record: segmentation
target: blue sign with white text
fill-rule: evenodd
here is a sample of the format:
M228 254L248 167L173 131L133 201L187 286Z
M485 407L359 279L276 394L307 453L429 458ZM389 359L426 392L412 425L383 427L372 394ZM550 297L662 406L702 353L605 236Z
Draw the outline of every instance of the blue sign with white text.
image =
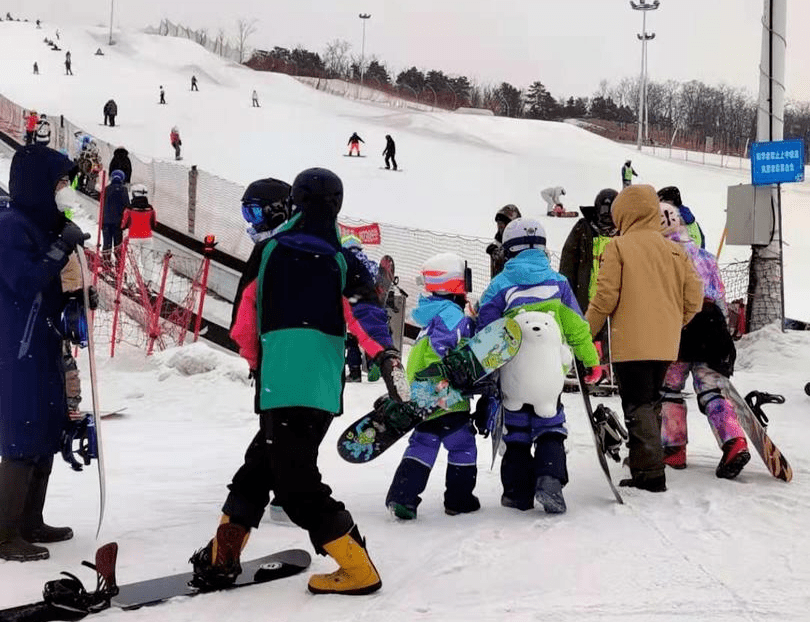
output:
M756 186L804 181L804 142L800 139L793 139L789 140L764 142L755 142L751 144L751 162L752 184Z

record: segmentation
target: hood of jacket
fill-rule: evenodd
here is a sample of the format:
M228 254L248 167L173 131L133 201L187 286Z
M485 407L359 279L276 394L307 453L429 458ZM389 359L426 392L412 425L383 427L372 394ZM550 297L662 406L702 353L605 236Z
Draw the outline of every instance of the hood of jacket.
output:
M66 221L65 215L57 209L55 197L56 185L59 179L69 174L74 165L68 157L43 145L30 145L16 152L12 160L9 178L9 192L11 199L11 208L17 210L43 230L51 232L60 232Z
M647 185L631 185L622 190L615 199L612 206L612 216L620 235L644 230L661 232L659 202L654 187Z
M539 249L528 249L521 252L515 257L506 262L503 272L495 278L517 285L529 285L558 277L551 267L546 253Z
M420 328L427 327L438 315L446 327L451 330L464 318L463 312L458 305L450 300L442 298L438 296L429 296L421 295L417 305L413 310L411 314L414 321Z
M124 147L119 147L114 150L113 155L116 157L121 157L119 158L127 157L128 153L127 149L123 148Z

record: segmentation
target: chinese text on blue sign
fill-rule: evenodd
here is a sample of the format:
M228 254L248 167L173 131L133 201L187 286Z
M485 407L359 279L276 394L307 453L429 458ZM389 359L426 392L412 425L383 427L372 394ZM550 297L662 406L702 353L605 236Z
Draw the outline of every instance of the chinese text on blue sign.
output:
M766 185L789 182L800 182L804 180L804 142L800 139L791 139L791 140L751 143L751 161L752 185Z

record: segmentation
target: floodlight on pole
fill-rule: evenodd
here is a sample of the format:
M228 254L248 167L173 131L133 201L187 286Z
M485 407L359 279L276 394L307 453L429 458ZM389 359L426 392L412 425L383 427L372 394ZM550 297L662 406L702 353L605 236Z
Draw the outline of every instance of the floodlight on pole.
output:
M360 73L360 80L361 86L363 85L364 73L364 58L365 36L365 31L366 21L371 18L371 14L361 13L360 12L359 17L362 21L363 28L362 29L362 45L361 50Z
M644 113L646 106L647 58L647 42L655 37L655 33L647 33L646 28L646 12L660 8L660 0L654 0L650 3L646 0L639 0L639 4L630 0L630 5L633 10L638 10L642 11L643 18L642 33L636 36L642 43L641 75L639 89L638 128L637 149L641 150L644 119Z

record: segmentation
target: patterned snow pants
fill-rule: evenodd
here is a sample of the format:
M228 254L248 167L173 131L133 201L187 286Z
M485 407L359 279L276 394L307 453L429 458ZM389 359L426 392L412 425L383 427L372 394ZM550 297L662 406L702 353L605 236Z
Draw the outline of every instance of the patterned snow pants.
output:
M669 365L664 384L664 397L662 407L662 425L661 432L663 447L687 445L688 439L686 419L687 408L683 397L673 395L681 392L685 386L688 375L691 373L700 411L705 414L720 446L730 439L745 436L737 418L736 413L731 403L723 397L719 389L723 376L703 363L676 362Z

